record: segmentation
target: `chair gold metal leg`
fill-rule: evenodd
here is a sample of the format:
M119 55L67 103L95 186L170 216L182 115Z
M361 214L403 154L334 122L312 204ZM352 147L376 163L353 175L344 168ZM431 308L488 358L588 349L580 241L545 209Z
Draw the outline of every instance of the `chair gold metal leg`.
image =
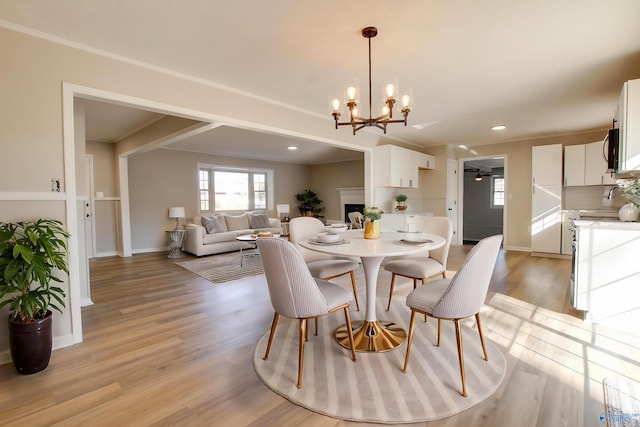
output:
M407 372L408 364L414 331L415 323L416 311L412 310L411 314L410 323L407 341L407 347L404 365L402 370L403 374Z
M415 278L413 278L413 289L416 289L417 287L417 279Z
M357 294L357 288L356 283L355 274L354 270L351 270L350 273L351 280L353 291L356 307L357 311L359 311L359 304Z
M463 349L461 328L460 324L459 319L454 319L454 322L457 342L458 354L460 369L462 385L462 393L461 393L463 397L467 397L466 388L465 377L464 364Z
M392 273L392 276L390 286L388 302L387 309L385 310L389 311L390 310L390 306L395 283L396 275L395 273Z
M480 338L483 350L484 356L484 360L488 362L488 356L483 335L482 326L480 317L480 313L479 312L475 314L475 316L476 320Z
M440 346L441 328L441 319L438 319L437 334L437 342L436 346Z
M307 319L299 319L299 351L298 370L297 389L302 387L303 361L304 363L304 346L306 334L307 326Z
M272 343L273 337L275 332L279 317L279 313L275 312L271 327L271 329L265 354L264 358L262 359L267 360L270 350Z
M356 359L355 344L353 336L352 328L349 309L348 306L344 306L346 307L344 309L345 313L346 324L349 338L350 346L351 344L352 359L355 363Z

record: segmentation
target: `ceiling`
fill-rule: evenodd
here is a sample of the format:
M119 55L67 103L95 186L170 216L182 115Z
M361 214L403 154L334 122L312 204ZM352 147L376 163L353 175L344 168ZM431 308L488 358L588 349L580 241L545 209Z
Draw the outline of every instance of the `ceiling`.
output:
M16 29L27 28L94 51L102 51L219 84L313 114L326 116L331 127L329 99L341 96L342 87L351 77L359 78L361 89L367 86L367 41L359 34L365 26L377 26L379 33L372 41L373 100L380 98L382 77L398 78L400 88L410 88L414 99L408 127L389 125L388 137L421 148L445 144L468 146L521 140L606 129L611 123L623 81L640 77L640 2L636 0L538 0L534 2L451 0L407 0L400 2L373 0L244 1L142 0L131 2L88 2L81 0L46 2L39 0L1 0L0 23ZM323 145L221 125L190 140L178 142L171 148L197 150L212 146L226 155L244 155L224 141L236 141L239 134L257 157L283 159L282 145L301 145L318 151ZM154 114L114 105L90 105L87 110L87 135L94 140L113 141L159 118ZM324 158L320 150L305 159L301 150L286 161L312 162L361 156L351 151L333 148ZM506 124L506 130L492 132L491 125ZM363 113L368 114L367 99L362 99ZM258 152L263 147L275 148L276 152ZM335 132L351 132L344 127Z

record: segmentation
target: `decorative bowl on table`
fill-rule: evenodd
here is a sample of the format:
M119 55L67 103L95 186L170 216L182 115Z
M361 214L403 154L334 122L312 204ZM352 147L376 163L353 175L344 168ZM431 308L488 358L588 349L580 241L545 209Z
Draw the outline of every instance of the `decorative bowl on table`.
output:
M348 228L349 227L345 224L332 224L328 227L326 227L327 232L331 235L335 235L346 232Z
M339 241L342 238L337 234L320 233L315 237L317 237L317 241L325 243L330 243Z

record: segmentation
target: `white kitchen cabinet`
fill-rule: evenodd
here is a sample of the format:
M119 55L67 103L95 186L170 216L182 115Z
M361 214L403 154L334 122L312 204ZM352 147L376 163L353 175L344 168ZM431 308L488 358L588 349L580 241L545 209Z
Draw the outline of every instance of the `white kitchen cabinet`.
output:
M640 79L635 79L624 83L623 89L620 96L618 110L616 116L617 121L616 125L620 130L619 167L619 171L623 171L640 170Z
M532 177L536 185L562 185L562 144L551 144L553 145L536 146L532 147Z
M419 169L435 169L435 157L424 153L416 152L416 156L417 164Z
M539 146L532 147L532 214L530 227L531 233L531 251L538 252L560 254L561 250L561 216L562 194L562 144L554 144L553 145Z
M573 145L564 147L564 186L581 186L585 185L585 147L584 143L579 145Z
M559 184L554 186L536 186L533 191L532 204L531 243L531 248L533 252L539 252L556 254L560 254L561 250L561 208L562 188Z
M584 169L585 173L584 178L584 185L616 185L616 181L615 176L612 177L610 173L607 172L608 165L605 157L606 147L603 141L598 141L585 145L585 165Z
M418 188L419 182L419 176L418 165L416 156L417 152L392 145L376 146L375 153L375 160L376 168L374 174L376 178L376 186L387 187L410 188Z
M640 322L640 266L637 261L637 255L640 251L640 223L628 223L617 221L601 221L577 220L575 266L575 275L572 290L572 303L578 309L588 312L587 317L594 322L604 324L637 333L637 326Z

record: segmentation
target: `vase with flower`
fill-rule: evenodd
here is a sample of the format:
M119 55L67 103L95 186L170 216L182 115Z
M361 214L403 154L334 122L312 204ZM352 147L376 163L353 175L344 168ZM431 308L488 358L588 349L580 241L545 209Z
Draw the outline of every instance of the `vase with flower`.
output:
M365 207L363 211L364 223L364 239L378 239L380 236L380 222L381 216L384 212L380 208L376 207Z

